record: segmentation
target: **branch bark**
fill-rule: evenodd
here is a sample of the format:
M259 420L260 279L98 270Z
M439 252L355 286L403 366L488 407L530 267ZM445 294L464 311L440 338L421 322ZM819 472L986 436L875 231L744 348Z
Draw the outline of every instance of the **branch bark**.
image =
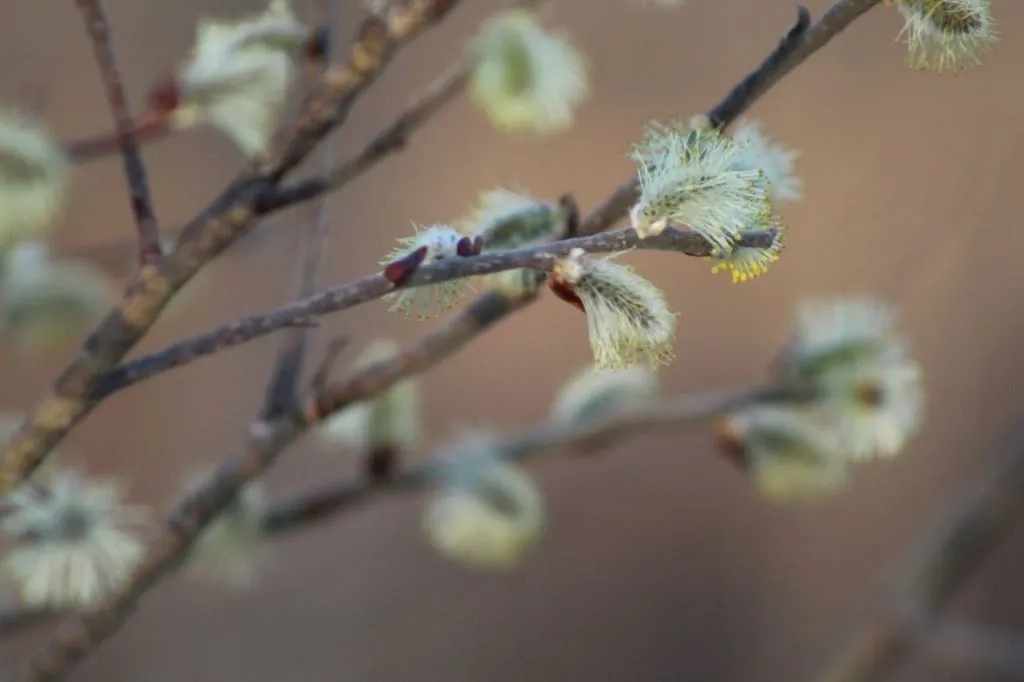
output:
M164 306L202 267L251 230L259 216L256 209L262 197L305 157L330 129L346 117L360 95L391 60L396 51L443 17L459 0L399 0L391 4L385 13L366 20L342 62L329 68L316 95L310 99L302 116L292 125L284 148L255 170L243 173L199 216L184 229L175 251L154 267L141 269L117 306L86 339L78 355L56 380L47 395L30 410L24 422L0 456L0 495L7 492L43 463L49 452L97 405L95 384L105 374L118 365L154 323Z
M71 616L63 622L54 635L12 678L22 682L47 682L59 679L118 629L146 592L181 564L204 527L229 505L240 488L263 473L277 458L283 450L309 428L337 410L370 397L408 376L425 371L457 351L500 320L527 304L529 299L511 300L497 294L487 294L426 335L418 344L391 359L371 365L328 387L306 400L302 408L273 421L254 424L248 448L239 455L228 459L206 484L180 503L166 521L164 530L133 577L90 612Z
M431 284L525 267L548 271L558 259L577 247L593 253L615 252L633 248L676 251L695 256L709 256L712 248L698 233L671 229L646 239L639 239L633 229L627 229L556 242L531 248L442 261L421 267L398 288L381 274L373 275L288 304L268 313L236 319L217 328L182 341L116 368L97 381L91 399L100 400L131 385L212 354L245 343L283 328L306 325L319 316L348 309L380 298L398 289ZM764 248L770 245L774 237L771 232L751 231L744 234L741 245Z
M159 229L149 189L146 170L135 136L136 127L129 108L121 74L114 54L108 22L100 0L77 0L96 58L114 119L117 143L123 160L124 172L130 194L132 211L137 231L139 264L144 266L156 264L162 257Z
M642 431L661 428L670 428L710 418L754 401L780 399L788 396L787 392L774 388L761 388L703 393L679 398L667 403L615 414L587 423L548 423L512 434L496 442L495 449L502 457L511 461L520 461L545 454L606 447L615 441ZM264 523L267 533L279 533L299 529L339 514L348 512L367 502L425 488L435 481L451 451L446 449L438 452L424 464L394 475L384 483L361 479L343 481L274 505L267 513Z
M261 414L261 419L273 419L295 408L299 398L299 384L309 339L309 328L305 326L293 326L287 330L282 340L266 390L264 405ZM308 221L301 234L297 274L296 294L299 299L307 298L315 294L317 278L328 240L327 212L331 195L325 194L317 198L310 206ZM331 43L338 21L338 0L322 0L321 5L322 38L326 41L324 48L327 63L331 61ZM334 139L338 132L337 127L325 140L320 151L320 172L329 173L334 169L335 163Z
M915 649L915 631L924 623L931 624L957 590L977 569L1013 528L1024 511L1024 434L1017 434L1008 448L1010 452L997 458L948 507L934 529L923 537L905 558L897 577L880 599L875 610L825 666L817 678L821 682L875 682L896 669ZM909 623L905 613L914 615Z
M713 125L724 130L749 109L782 78L827 44L859 17L883 1L881 0L836 0L815 24L810 22L810 14L806 7L798 5L798 19L773 51L718 104L706 113ZM633 177L621 183L608 198L588 215L581 225L580 234L592 234L607 230L624 217L639 197L637 179Z

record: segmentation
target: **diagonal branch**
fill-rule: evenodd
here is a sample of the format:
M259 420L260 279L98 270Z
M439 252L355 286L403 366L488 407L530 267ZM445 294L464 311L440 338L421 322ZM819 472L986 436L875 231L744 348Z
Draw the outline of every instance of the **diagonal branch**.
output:
M373 275L286 305L266 314L240 318L210 331L182 341L114 369L96 383L92 398L98 400L131 385L212 354L250 341L280 329L304 323L326 314L344 310L378 299L400 288L420 286L525 267L549 271L559 257L563 257L576 247L594 253L616 252L634 248L678 251L694 256L710 256L712 246L695 232L669 229L659 235L640 240L632 228L556 242L531 248L442 261L421 267L398 288L382 274ZM740 244L760 248L768 247L774 238L772 231L751 231L744 234Z
M308 344L309 327L298 325L286 329L267 387L261 419L270 419L289 412L298 404L299 383ZM301 236L298 271L297 296L301 299L311 297L316 291L317 275L321 265L328 238L327 216L330 196L324 193L311 205L309 222ZM330 36L334 34L332 28L338 24L338 1L322 0L321 5L321 22L325 29L321 35L326 44L322 45L322 51L326 56L331 53ZM320 153L321 172L328 173L335 167L335 151L333 142L338 128L324 140Z
M973 573L1008 534L1024 511L1024 436L1018 434L1008 447L1010 452L999 457L953 501L937 525L906 557L900 574L879 601L877 612L861 625L816 679L822 682L875 682L897 668L915 649L914 630L923 622L932 621L967 578ZM914 615L913 623L908 624L906 613Z
M548 423L521 431L496 441L494 448L504 458L518 461L545 454L604 447L616 440L644 431L661 428L670 428L707 419L752 402L788 397L788 393L773 387L730 391L712 392L681 397L669 402L631 411L624 411L587 423ZM291 531L351 510L366 502L424 488L435 481L451 454L451 450L442 450L424 464L394 475L384 483L361 479L343 481L274 505L267 513L264 522L266 532L277 533Z
M44 461L50 451L96 406L95 387L97 380L118 365L154 323L164 306L200 269L252 229L259 216L256 210L261 198L307 155L332 127L345 118L362 92L371 84L399 49L442 18L459 0L395 0L383 14L367 18L343 61L330 67L317 92L306 105L304 114L292 125L286 145L255 171L244 172L200 215L185 228L173 254L163 259L157 267L141 269L119 303L87 338L76 358L59 376L48 393L29 412L20 428L0 454L0 496L14 487Z
M798 19L776 47L753 72L748 75L717 105L707 113L709 120L720 129L726 128L751 107L773 86L815 52L826 45L860 16L882 2L882 0L836 0L816 23L811 24L809 11L803 6L798 6ZM606 200L590 213L581 225L580 234L591 234L607 230L624 217L638 198L638 185L635 177L622 182Z
M123 159L124 171L131 198L131 206L137 230L139 262L143 265L153 265L161 259L162 251L158 226L148 185L146 169L135 136L135 128L129 108L121 74L114 54L108 22L100 0L77 0L98 63L115 124L118 146Z
M413 133L418 130L465 88L468 83L472 62L465 58L450 66L448 70L410 103L393 122L383 129L356 155L330 172L277 189L261 204L260 210L269 213L322 194L340 189L370 169L386 157L404 149Z
M508 314L523 307L530 299L511 300L493 293L482 297L445 323L431 331L417 344L389 360L382 361L358 371L307 400L303 408L273 421L256 423L253 427L249 445L245 452L226 461L206 484L179 504L169 517L164 530L131 580L110 595L92 611L69 617L46 644L12 678L19 682L47 682L59 679L117 630L145 592L178 567L205 526L230 504L238 489L261 474L272 465L282 451L313 425L345 406L368 398L413 374L423 372L457 351Z

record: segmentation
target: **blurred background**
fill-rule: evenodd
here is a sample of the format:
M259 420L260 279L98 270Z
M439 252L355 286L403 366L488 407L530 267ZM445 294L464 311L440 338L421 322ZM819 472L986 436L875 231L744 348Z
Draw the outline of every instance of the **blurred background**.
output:
M894 559L988 458L1005 454L1024 407L1022 363L1020 181L1024 4L994 2L1005 40L983 67L948 77L905 69L898 12L879 7L776 87L752 112L779 141L800 150L806 200L787 207L788 249L766 278L742 286L709 274L707 263L666 253L638 253L629 260L664 289L679 318L678 360L662 372L665 395L758 383L787 332L796 302L810 296L869 293L897 302L925 373L930 405L924 430L899 459L859 468L845 493L810 505L776 506L761 500L698 427L631 439L590 460L550 458L530 466L550 504L551 531L523 569L505 577L470 573L435 556L419 534L421 497L390 500L272 542L257 590L238 593L173 577L148 594L127 627L76 671L75 680L362 681L678 680L761 681L809 679L874 599ZM434 119L404 151L332 197L324 287L362 276L416 222L451 221L466 212L481 190L506 185L550 200L571 189L586 212L632 171L624 155L650 119L686 118L711 106L771 49L796 15L791 0L694 0L678 11L625 0L556 0L551 14L589 55L594 92L569 134L545 140L504 138L462 97ZM65 457L129 481L131 499L165 511L194 470L238 449L258 408L278 340L268 337L131 388L105 403L65 444ZM584 321L575 311L548 295L421 378L429 436L421 456L468 428L514 429L545 417L554 390L590 358ZM73 2L0 3L0 100L37 97L44 118L63 139L109 129L111 117ZM213 263L136 352L152 350L230 318L275 307L291 297L299 210L272 218L234 252ZM258 0L107 1L119 55L136 110L150 84L189 49L198 16L228 16L261 8ZM476 0L404 51L356 111L339 144L353 152L460 53L467 36L499 3ZM145 152L158 215L165 226L178 226L199 211L242 166L238 152L217 134L196 132L148 145ZM119 160L115 156L78 169L70 212L58 229L57 243L71 250L122 240L133 228ZM956 613L1007 628L1024 627L1024 535L1002 546L952 605ZM356 456L307 438L272 471L266 482L276 498L357 471ZM401 320L376 303L327 318L314 335L314 361L331 337L344 332L354 341L341 363L378 335L410 343L433 324ZM74 351L28 357L2 352L1 410L33 405ZM917 655L895 679L937 682L1001 679ZM0 664L14 664L47 633L45 624L0 644ZM100 251L122 281L130 273L131 255ZM341 40L353 31L362 3L346 0ZM828 0L807 0L816 17Z

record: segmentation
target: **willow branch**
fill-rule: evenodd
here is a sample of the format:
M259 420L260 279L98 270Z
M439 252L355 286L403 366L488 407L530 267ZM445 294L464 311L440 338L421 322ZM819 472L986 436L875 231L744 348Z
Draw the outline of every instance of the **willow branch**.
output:
M0 495L8 491L41 464L52 449L98 404L96 382L120 363L154 323L165 305L202 267L251 230L257 221L259 200L308 154L333 126L346 117L358 98L390 61L395 52L444 16L459 0L395 0L383 13L364 20L356 39L341 62L331 66L302 114L291 127L281 150L255 169L245 171L200 215L185 228L174 252L154 267L140 269L121 301L87 338L77 356L56 380L47 395L30 410L22 425L0 455Z
M1019 435L1011 445L1012 453L997 458L946 510L944 519L909 552L898 577L880 599L875 611L853 634L816 679L822 682L875 682L894 670L916 649L914 632L921 622L930 622L937 616L956 591L974 572L1008 534L1024 511L1024 436ZM907 613L914 614L908 625Z
M719 103L707 113L709 120L720 129L724 129L748 110L773 86L818 50L822 48L863 14L883 0L836 0L816 23L811 23L809 9L798 5L798 18L774 50ZM607 230L624 217L638 198L638 184L634 176L620 184L608 198L588 215L581 226L580 234L591 234Z
M123 160L124 171L130 194L132 211L137 231L139 262L143 265L152 265L159 261L162 256L159 230L148 184L146 169L137 143L134 138L135 127L126 97L122 78L113 49L108 22L100 0L77 0L96 58L114 119L117 143Z
M998 673L1012 679L1024 679L1024 638L1018 633L1001 631L984 625L952 619L945 619L938 623L925 622L916 628L912 628L917 644L934 657L973 670Z
M694 256L709 256L711 245L695 232L669 229L659 235L640 240L632 228L556 242L532 248L441 261L421 267L398 288L381 274L373 275L286 305L268 313L240 318L209 331L179 342L117 368L96 383L92 398L98 400L136 383L207 356L256 339L280 329L301 324L307 325L320 316L348 309L380 298L399 289L426 285L520 268L530 268L543 271L550 270L557 260L576 247L592 253L616 252L632 248L675 251ZM774 236L771 231L751 231L743 234L741 245L763 248L769 246Z
M299 384L308 344L309 328L305 326L294 326L287 330L281 342L266 390L265 402L260 416L264 419L269 419L286 413L295 408L299 399ZM317 277L327 245L329 232L327 219L330 195L324 194L311 203L309 221L301 235L296 296L301 299L310 297L315 293ZM321 4L323 49L324 54L329 55L331 51L330 42L331 28L338 23L338 0L323 0ZM328 136L320 150L320 171L326 173L331 172L335 165L335 151L333 142L337 129Z
M530 299L510 299L494 293L483 296L425 336L420 342L391 358L366 367L310 397L300 409L274 420L255 424L246 451L228 459L206 483L179 504L166 521L164 531L153 545L146 559L129 581L108 596L90 612L76 615L65 620L54 635L12 678L19 682L48 682L59 679L117 630L143 594L180 565L204 527L229 505L240 488L260 475L275 462L282 451L308 429L336 411L370 397L409 376L425 371L457 351L497 322L525 305Z
M711 392L682 397L669 402L614 414L586 423L548 423L505 436L493 444L496 453L510 461L521 461L545 454L585 451L606 447L635 433L679 426L708 419L751 402L781 398L787 394L774 387L729 391ZM356 479L339 482L274 505L265 516L264 525L267 533L279 533L298 529L355 509L365 503L429 487L454 454L450 448L438 452L425 463L395 474L384 482Z
M277 189L260 205L260 210L269 213L322 194L340 189L373 167L385 158L404 149L412 135L461 92L468 82L472 63L464 58L455 64L410 103L393 122L381 130L359 153L330 172Z

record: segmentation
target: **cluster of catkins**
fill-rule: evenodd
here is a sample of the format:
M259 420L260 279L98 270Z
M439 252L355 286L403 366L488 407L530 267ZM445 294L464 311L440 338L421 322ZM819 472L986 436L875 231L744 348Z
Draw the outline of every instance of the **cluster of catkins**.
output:
M918 428L924 403L920 372L895 330L894 312L884 304L864 298L810 302L799 309L792 339L773 367L777 398L746 405L720 417L720 443L766 497L785 500L814 497L840 486L851 463L895 455ZM694 230L709 243L714 272L725 271L740 283L759 276L780 257L785 232L777 207L801 196L800 180L792 174L796 153L773 142L755 121L743 122L727 135L698 117L685 124L652 125L628 156L637 164L637 196L628 225L643 240L675 228ZM112 296L110 282L85 264L51 258L42 239L64 211L75 157L45 127L23 112L5 110L0 112L0 328L2 339L29 351L69 340L97 318ZM128 578L146 556L145 510L124 504L117 484L88 478L79 471L51 466L37 473L0 503L1 570L28 606L59 609L87 608ZM178 131L205 124L222 132L250 159L266 155L303 59L312 53L315 34L296 18L286 0L272 0L263 12L236 20L202 20L188 57L152 87L138 131ZM550 290L585 313L595 362L564 386L552 408L552 422L573 425L622 409L641 408L659 399L653 369L672 358L676 321L661 291L614 256L601 258L575 250L546 273ZM468 439L438 474L438 491L429 501L422 525L431 544L445 556L477 569L502 569L518 564L541 536L545 518L542 495L495 438L481 435ZM511 134L550 135L566 131L588 93L587 62L565 37L549 31L535 13L519 8L489 19L469 47L475 57L470 96L499 130ZM542 244L560 238L571 209L500 188L484 193L475 212L455 224L420 227L381 262L389 279L399 284L421 264ZM911 66L945 72L976 64L997 36L988 0L886 0L903 14ZM415 448L419 430L416 384L408 380L324 423L323 436L371 454L371 475L386 475L398 453ZM266 500L258 484L250 484L196 542L189 563L200 572L247 585L255 575L255 558L265 534ZM394 310L427 317L454 305L470 283L460 280L397 290L392 295ZM545 279L532 270L512 270L482 277L477 284L516 297L534 295ZM744 246L740 237L750 231L771 234L771 244L760 248ZM362 362L394 354L392 343L370 346ZM682 6L681 0L651 0L650 4ZM3 427L9 433L21 419L10 416Z

